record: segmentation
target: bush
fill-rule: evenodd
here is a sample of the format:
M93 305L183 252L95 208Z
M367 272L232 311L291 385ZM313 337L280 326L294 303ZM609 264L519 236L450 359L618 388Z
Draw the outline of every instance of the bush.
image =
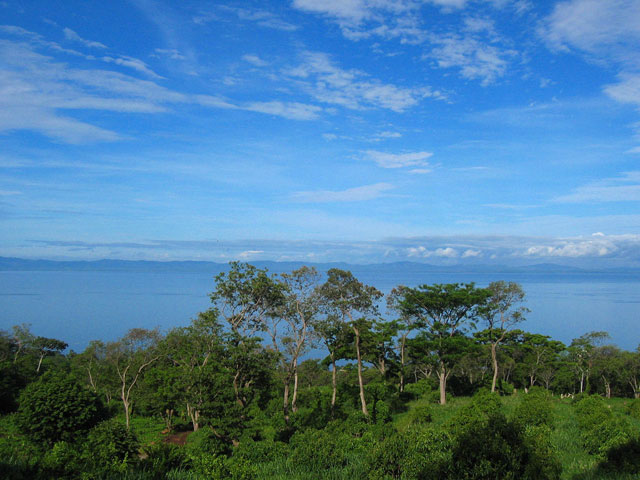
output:
M383 424L391 422L392 419L391 410L388 404L383 400L378 400L375 404L372 414L374 422L378 424Z
M429 403L420 403L413 408L409 413L410 423L417 425L423 425L432 422L433 409Z
M473 398L472 403L460 411L452 421L454 436L452 455L452 478L459 479L525 479L538 480L559 478L559 464L548 439L541 431L529 434L517 423L508 421L502 412L501 403L497 395L486 392L481 392Z
M153 473L154 478L164 479L169 471L177 469L181 469L190 466L190 460L183 448L176 445L163 442L157 442L144 448L144 452L146 457L142 463L143 467Z
M77 383L72 377L61 373L48 372L39 379L26 387L20 395L18 414L15 419L22 430L36 440L45 442L51 445L59 441L69 441L83 434L104 418L104 410L97 396Z
M523 428L529 426L540 426L544 425L548 427L553 427L554 411L554 406L553 401L550 395L546 390L540 389L532 389L529 394L522 396L520 403L516 406L513 417L514 421Z
M214 433L210 428L203 427L190 434L187 438L187 448L190 453L197 454L202 453L215 456L227 456L231 454L231 445L218 437Z
M407 431L390 436L383 441L376 444L368 457L367 468L367 477L373 479L400 478L407 480L417 479L424 480L433 480L447 478L451 462L451 440L447 432L439 429L429 428L412 428Z
M286 443L268 440L256 441L248 439L241 441L239 445L233 450L233 458L237 458L242 459L254 464L265 463L278 459L286 458L289 453L289 449Z
M601 397L593 395L594 396L587 396L575 404L575 409L578 423L580 427L583 446L590 453L604 458L608 451L630 441L633 437L632 433L632 429L627 419L614 417L613 413Z
M310 430L302 432L297 432L291 439L290 443L291 453L287 460L287 465L293 469L302 469L306 472L318 472L335 467L343 467L346 463L345 451L338 444L337 435L326 431Z
M123 473L133 464L137 461L139 444L134 434L129 431L122 423L113 419L101 423L89 432L85 446L86 456L89 462L97 471L106 472Z
M640 420L640 399L633 399L629 404L626 409L627 413L632 417L636 419Z

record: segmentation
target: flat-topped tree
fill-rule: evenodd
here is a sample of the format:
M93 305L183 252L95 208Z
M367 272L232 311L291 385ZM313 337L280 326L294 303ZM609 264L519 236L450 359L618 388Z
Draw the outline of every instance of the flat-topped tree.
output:
M256 383L256 368L261 367L266 359L260 341L256 334L267 330L269 320L277 315L285 300L283 284L268 274L266 269L260 269L247 263L231 262L229 271L221 273L215 277L216 286L210 298L221 319L229 325L230 331L227 354L233 370L233 386L237 403L244 408L249 402L251 395L251 389Z
M52 356L58 353L60 353L68 347L67 343L57 339L38 336L32 341L32 346L38 357L38 362L36 372L40 372L43 359L47 356Z
M415 288L403 288L399 296L398 307L402 315L415 318L417 326L423 330L438 365L437 374L439 379L440 399L441 404L446 404L446 384L454 366L454 362L460 358L459 351L461 347L461 341L458 337L464 334L469 327L474 327L478 309L484 305L491 294L487 289L476 288L474 283L466 284L446 284L422 285Z
M358 370L358 376L362 413L368 417L368 411L364 391L364 385L362 373L362 356L360 346L360 325L367 316L372 317L378 316L378 309L377 302L382 298L383 294L373 286L366 285L356 279L351 272L334 268L327 271L327 280L319 289L327 314L334 319L340 319L348 324L355 336L355 346Z
M486 328L482 335L490 345L493 373L491 392L495 392L499 370L497 350L499 346L504 340L508 332L525 320L525 316L530 310L521 305L525 299L525 292L519 284L514 282L497 281L489 283L487 290L491 293L486 303L478 310Z

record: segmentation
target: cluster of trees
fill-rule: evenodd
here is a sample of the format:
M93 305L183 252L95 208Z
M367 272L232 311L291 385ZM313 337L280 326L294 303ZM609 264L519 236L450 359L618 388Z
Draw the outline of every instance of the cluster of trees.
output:
M473 284L442 284L396 287L386 297L386 319L381 313L383 294L374 287L362 283L346 270L330 269L324 279L314 268L304 267L287 274L274 275L248 264L232 263L229 270L217 276L211 298L214 307L202 313L187 327L174 328L163 336L158 330L132 329L122 338L113 342L92 341L82 353L72 352L67 356L73 373L94 392L103 396L107 404L116 398L121 404L128 427L133 406L142 399L147 409L156 407L169 426L176 411L189 417L196 431L205 417L211 423L224 411L238 412L238 419L276 376L282 392L283 417L288 423L290 414L297 412L300 383L300 360L311 352L327 352L326 358L304 361L307 370L328 365L331 373L331 408L336 409L339 372L349 368L343 363L353 361L357 376L358 396L362 415L370 416L364 384L376 377L403 392L408 383L437 380L440 404L446 403L448 389L465 395L483 386L505 392L539 385L559 393L603 392L606 396L640 396L640 353L623 351L608 343L607 332L591 332L573 340L569 346L547 336L526 332L516 328L526 318L525 293L517 283L500 281L481 289ZM33 335L26 324L0 334L0 360L6 373L2 382L15 384L4 388L3 411L15 408L15 393L41 371L43 359L60 354L68 345L62 341ZM327 382L326 375L320 375L319 383Z
M189 325L166 332L135 328L114 342L92 341L83 352L63 354L67 346L63 341L33 335L27 325L15 326L10 332L0 332L0 407L3 414L19 409L23 429L52 444L65 439L64 431L84 431L119 410L124 430L116 435L113 425L108 427L109 435L126 437L133 414L162 417L169 432L176 423L189 424L189 430L210 432L223 450L241 444L246 435L254 435L255 419L266 412L277 412L278 438L286 441L304 425L320 427L347 417L356 408L364 421L375 424L385 423L411 399L433 391L433 400L444 405L450 395L470 395L481 389L508 394L538 386L556 393L601 393L607 396L640 396L640 353L623 351L609 344L606 332L591 332L573 340L568 346L550 337L517 329L526 318L525 293L517 283L499 281L480 288L473 284L441 284L395 287L386 297L375 287L363 284L348 271L333 268L323 275L308 266L279 276L245 263L231 263L229 270L217 276L211 298L213 308L199 314ZM50 394L61 390L67 392L58 402L85 406L70 407L65 421L46 426L47 407L60 396ZM519 432L517 423L506 425Z

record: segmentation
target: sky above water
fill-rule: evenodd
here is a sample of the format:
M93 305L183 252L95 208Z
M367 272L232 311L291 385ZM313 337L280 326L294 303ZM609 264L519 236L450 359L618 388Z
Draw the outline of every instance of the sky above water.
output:
M0 255L51 259L70 258L341 261L360 263L410 260L431 263L563 263L582 266L640 266L640 0L302 0L225 2L138 0L0 1Z

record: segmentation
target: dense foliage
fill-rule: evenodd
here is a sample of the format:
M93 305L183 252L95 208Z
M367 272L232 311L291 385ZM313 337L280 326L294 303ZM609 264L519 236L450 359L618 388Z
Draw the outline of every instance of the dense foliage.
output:
M84 352L64 354L65 342L33 335L25 324L0 333L0 446L0 475L4 478L209 478L256 479L260 478L429 479L544 479L633 478L640 470L640 354L607 345L607 332L589 332L567 346L547 336L517 329L525 319L524 291L513 282L494 282L484 289L471 284L397 286L387 297L387 317L381 314L382 293L342 270L332 269L324 277L309 266L278 277L248 264L232 263L228 271L217 276L211 298L212 306L187 325L162 334L157 330L133 329L116 342L92 341Z

